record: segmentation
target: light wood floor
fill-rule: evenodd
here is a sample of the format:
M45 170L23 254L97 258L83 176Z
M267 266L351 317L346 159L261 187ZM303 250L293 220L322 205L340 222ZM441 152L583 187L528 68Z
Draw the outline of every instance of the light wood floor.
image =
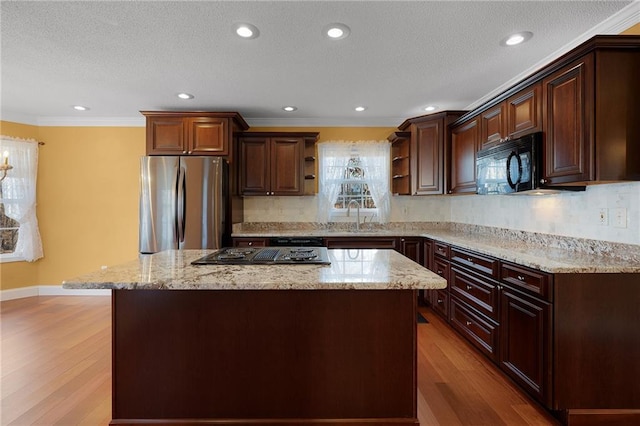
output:
M26 425L108 425L111 412L111 348L110 297L37 297L1 302L1 384L0 426ZM554 420L513 386L502 374L475 352L454 332L426 309L423 314L431 323L418 325L418 412L421 425L555 425Z

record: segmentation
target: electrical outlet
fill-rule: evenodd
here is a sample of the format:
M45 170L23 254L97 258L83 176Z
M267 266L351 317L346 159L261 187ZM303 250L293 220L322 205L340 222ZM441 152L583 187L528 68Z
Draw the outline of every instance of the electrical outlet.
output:
M598 217L598 222L600 225L607 226L608 224L608 212L606 208L603 208L599 210Z
M619 228L626 228L627 226L627 209L625 208L614 208L616 209L611 209L611 212L613 220L613 226Z

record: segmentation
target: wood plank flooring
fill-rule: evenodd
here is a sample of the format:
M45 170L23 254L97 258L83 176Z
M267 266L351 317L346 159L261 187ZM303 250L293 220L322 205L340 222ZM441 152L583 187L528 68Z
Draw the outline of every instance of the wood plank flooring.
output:
M108 425L111 414L111 297L57 296L53 297L35 297L2 302L0 306L1 336L0 357L1 383L0 426L46 425ZM421 425L557 425L553 418L517 389L492 365L484 359L428 309L420 309L430 323L418 325L418 412Z

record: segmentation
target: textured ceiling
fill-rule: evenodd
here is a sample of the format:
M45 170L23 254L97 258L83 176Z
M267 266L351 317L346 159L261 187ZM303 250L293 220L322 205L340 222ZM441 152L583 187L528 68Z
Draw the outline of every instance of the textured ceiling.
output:
M424 114L423 107L433 103L441 109L467 109L505 89L507 84L541 66L545 62L597 33L617 33L640 20L640 2L621 1L465 1L318 1L227 1L168 2L138 1L25 2L1 1L1 102L3 119L40 124L63 122L93 123L130 120L144 123L140 110L206 110L239 111L251 125L364 125L396 126L406 118ZM323 26L338 21L351 27L351 36L341 41L327 40L321 33ZM252 40L239 39L232 31L232 24L246 21L260 28L260 36ZM500 47L499 42L510 33L525 30L535 33L529 42L517 47ZM183 91L196 95L193 100L180 101L175 94ZM91 110L79 113L70 107L77 104L89 106ZM298 110L290 114L281 110L284 105L297 105ZM359 104L369 108L360 114L353 110Z

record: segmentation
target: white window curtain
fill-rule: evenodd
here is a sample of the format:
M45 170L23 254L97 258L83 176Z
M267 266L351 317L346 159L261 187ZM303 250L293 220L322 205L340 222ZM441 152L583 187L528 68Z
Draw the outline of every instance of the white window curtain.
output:
M19 223L18 241L12 257L29 261L34 261L44 256L36 214L36 186L38 163L38 152L39 146L37 141L4 136L0 136L0 152L3 156L3 162L5 153L8 154L8 163L14 168L9 170L6 177L2 182L2 197L0 201L4 206L4 213Z
M336 213L334 206L338 197L346 168L351 157L357 156L361 159L365 178L377 209L377 221L381 223L387 223L390 213L390 143L386 141L359 141L355 142L339 141L330 141L318 143L319 171L318 222L329 222Z

